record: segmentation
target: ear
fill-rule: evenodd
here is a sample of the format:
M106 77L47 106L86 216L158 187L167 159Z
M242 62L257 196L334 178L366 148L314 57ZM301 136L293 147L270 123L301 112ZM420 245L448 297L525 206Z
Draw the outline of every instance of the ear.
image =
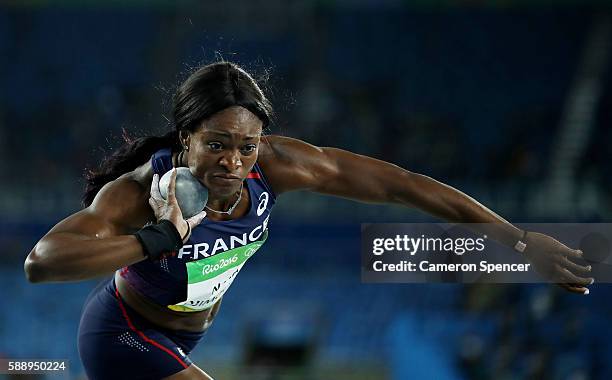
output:
M180 132L179 130L179 139L182 147L184 151L189 151L190 147L190 134L189 132L185 130L181 130Z

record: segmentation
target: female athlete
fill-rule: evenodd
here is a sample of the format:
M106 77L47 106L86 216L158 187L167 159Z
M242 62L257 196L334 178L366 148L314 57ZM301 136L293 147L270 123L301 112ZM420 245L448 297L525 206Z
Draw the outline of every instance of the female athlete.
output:
M493 226L487 233L501 243L521 250L539 273L571 292L586 293L593 279L588 276L590 268L569 261L583 255L544 234L522 231L460 191L429 178L376 159L333 148L320 148L299 140L278 136L262 135L270 120L272 107L252 77L234 63L220 62L199 68L177 89L173 112L175 130L161 137L146 137L129 142L104 161L99 169L89 173L83 209L58 223L37 243L25 261L25 272L30 282L69 281L83 280L114 273L114 277L94 290L86 302L79 327L78 350L89 379L212 379L190 360L189 355L217 314L223 295L245 262L266 241L268 220L272 207L281 194L297 190L306 190L373 203L387 203L413 207L450 222L489 223ZM174 192L176 173L173 168L185 166L209 189L209 201L204 211L186 220L179 209ZM159 195L159 177L173 169L167 201Z

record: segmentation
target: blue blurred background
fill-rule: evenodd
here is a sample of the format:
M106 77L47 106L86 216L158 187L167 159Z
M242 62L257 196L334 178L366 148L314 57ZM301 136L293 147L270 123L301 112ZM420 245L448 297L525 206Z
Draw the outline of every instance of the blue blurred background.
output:
M610 156L612 86L610 82L612 25L607 1L510 1L399 1L264 1L206 2L185 0L77 1L0 1L0 199L1 289L4 305L0 314L0 358L69 358L71 378L84 378L76 347L76 332L82 303L98 280L79 283L28 285L21 264L37 240L55 223L80 208L84 168L96 165L109 150L118 146L123 128L136 135L166 131L173 89L193 67L221 59L236 61L261 80L278 113L271 132L303 139L317 145L338 147L383 159L458 187L514 222L603 222L609 220L612 190ZM612 379L610 319L612 288L595 284L589 296L571 295L549 285L501 285L493 286L364 284L360 283L359 223L433 221L415 210L361 204L304 193L282 196L273 213L267 247L248 263L226 296L215 323L191 358L217 379L294 379Z

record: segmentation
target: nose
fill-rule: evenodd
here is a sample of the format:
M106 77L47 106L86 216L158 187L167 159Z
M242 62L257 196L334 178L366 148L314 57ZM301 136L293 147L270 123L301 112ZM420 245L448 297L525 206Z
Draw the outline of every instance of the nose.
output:
M220 165L227 169L227 171L233 173L242 167L242 162L240 156L240 152L237 150L230 150L223 154L219 162Z

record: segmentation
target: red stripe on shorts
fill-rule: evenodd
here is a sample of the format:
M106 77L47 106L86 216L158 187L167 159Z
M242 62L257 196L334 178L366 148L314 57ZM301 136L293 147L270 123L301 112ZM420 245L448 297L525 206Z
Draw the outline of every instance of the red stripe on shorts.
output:
M259 178L261 178L259 173L257 172L250 172L249 174L248 172L247 178L261 179Z
M132 323L122 302L119 294L116 288L115 294L124 317L130 329L137 333L143 340L162 350L167 353L179 362L184 368L188 368L188 366L183 360L170 350L154 340L148 337L141 331L136 328Z

